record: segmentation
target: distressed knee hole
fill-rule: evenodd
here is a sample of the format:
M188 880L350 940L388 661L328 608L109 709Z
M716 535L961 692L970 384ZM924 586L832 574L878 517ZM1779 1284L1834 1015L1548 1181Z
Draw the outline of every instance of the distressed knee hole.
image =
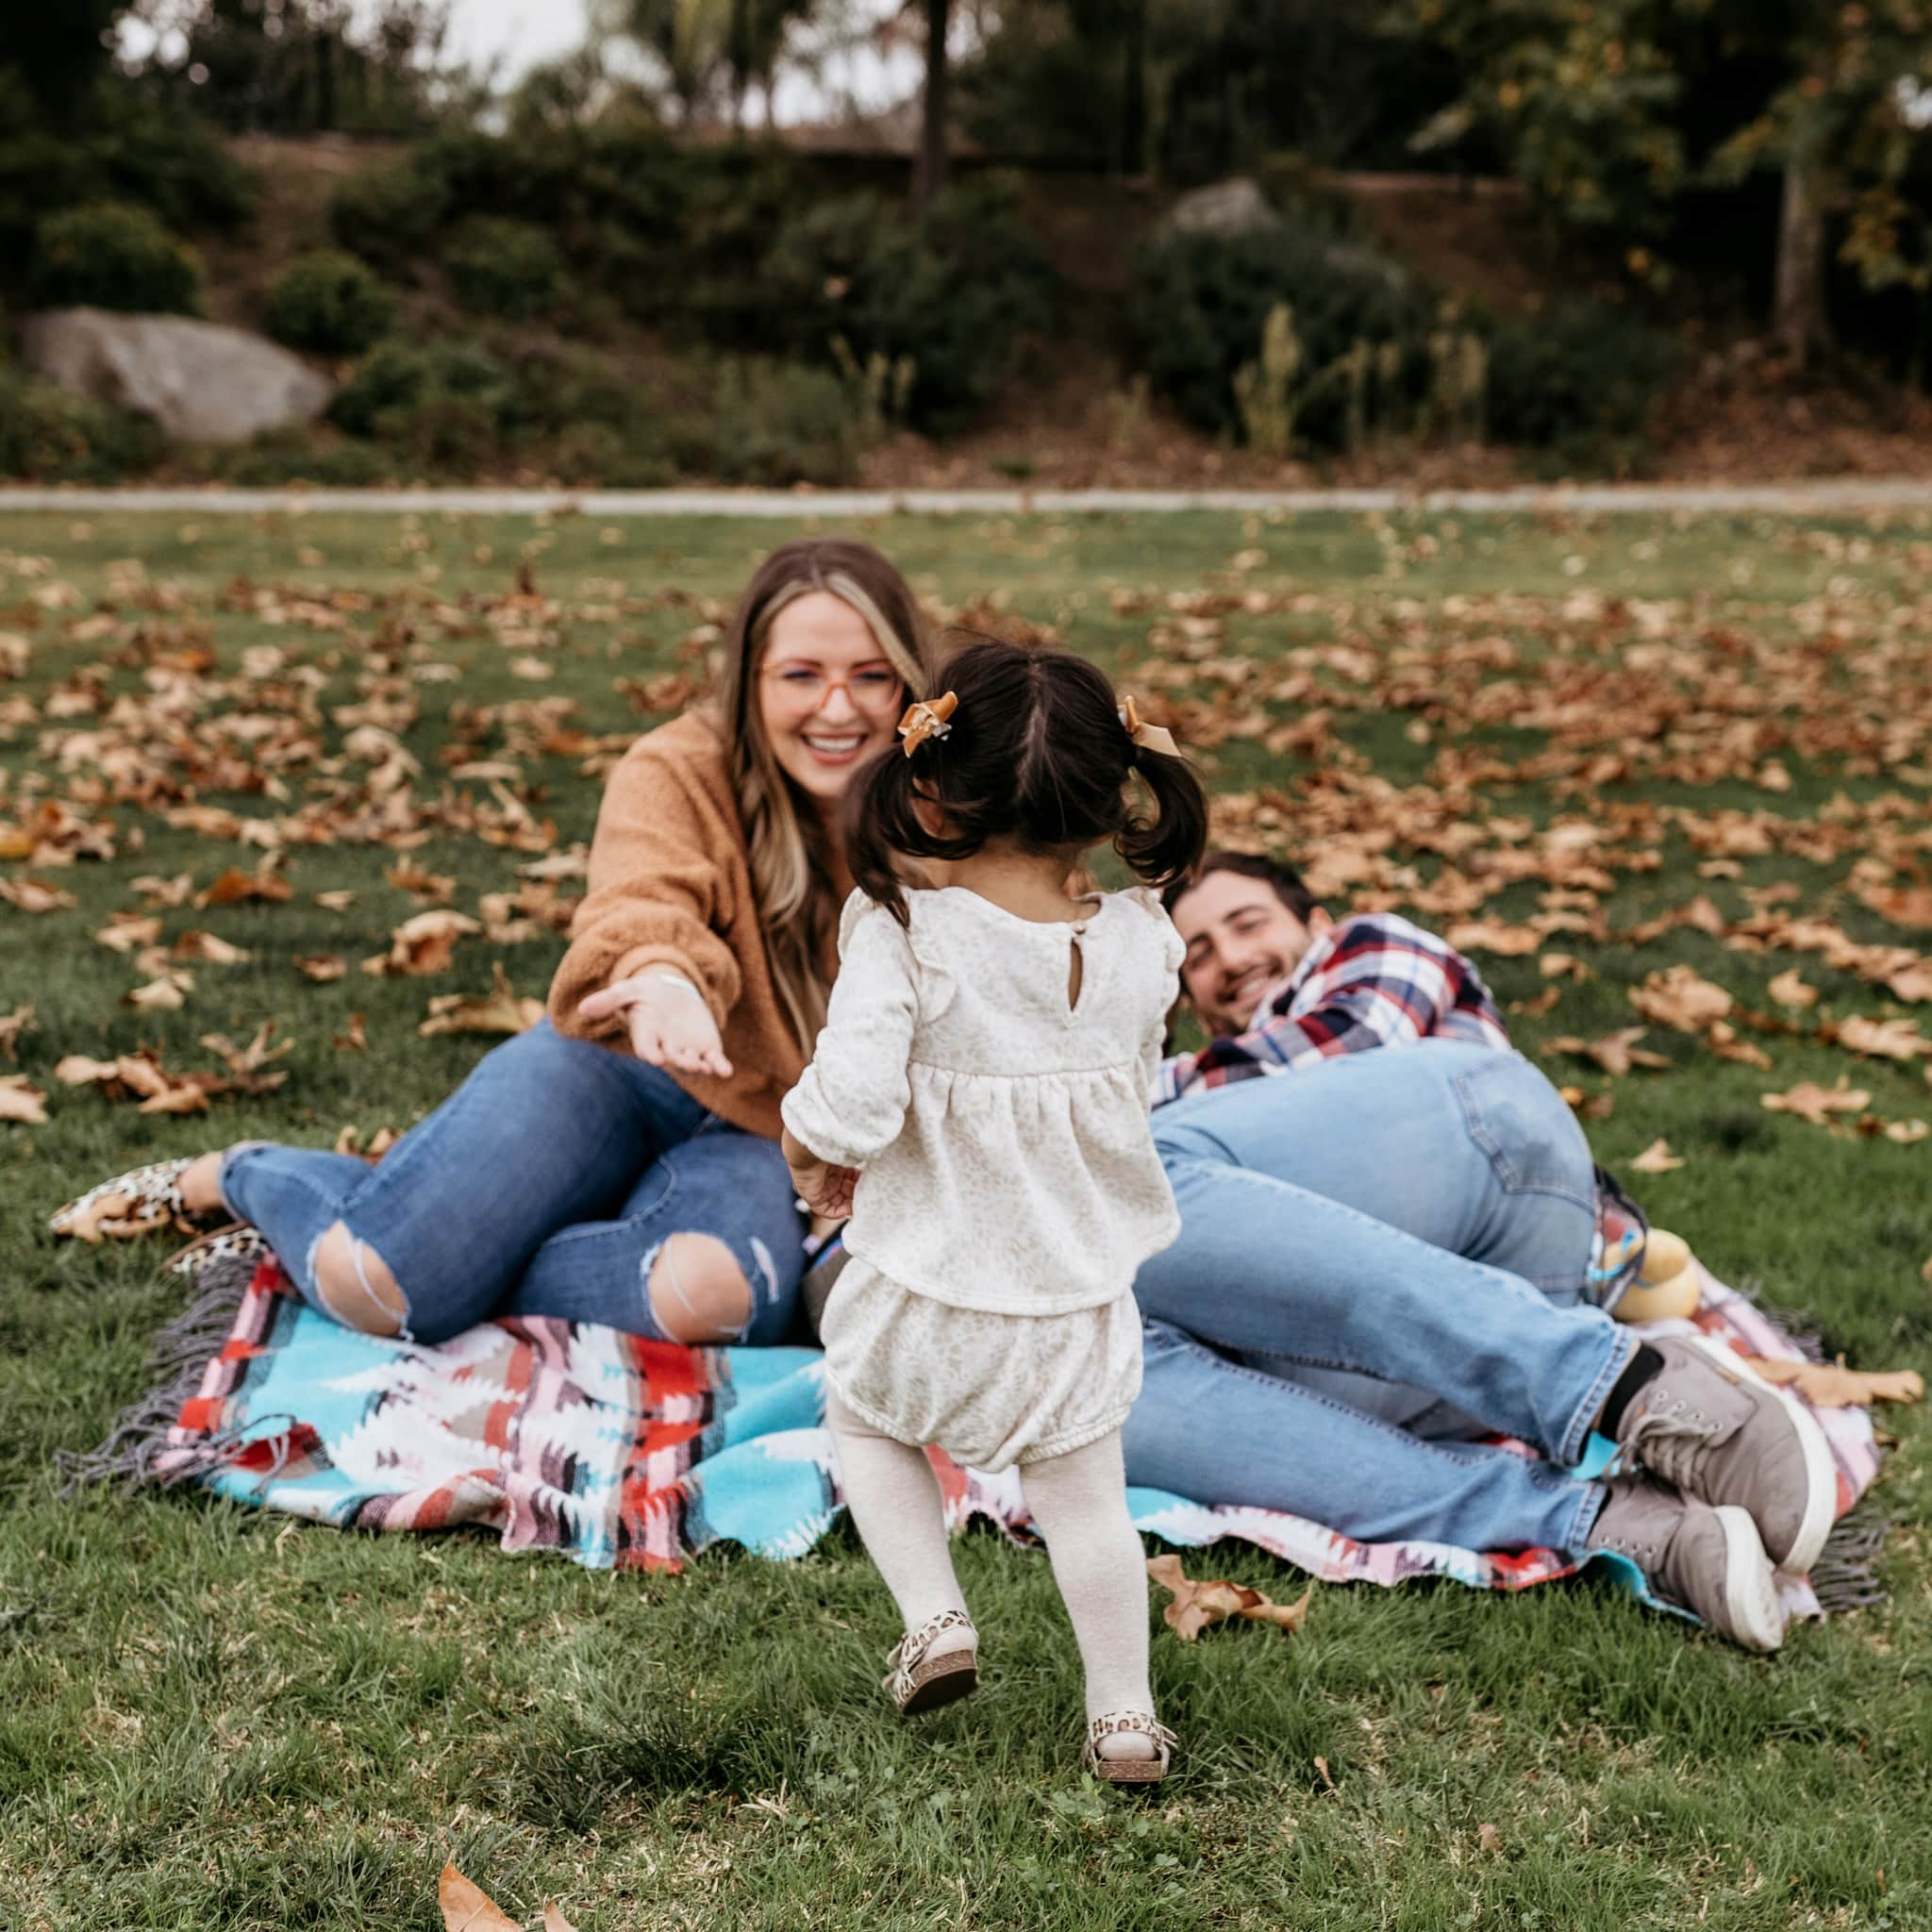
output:
M400 1334L408 1315L408 1304L390 1268L368 1243L356 1239L344 1224L338 1221L320 1237L313 1251L311 1266L317 1295L329 1314L344 1325L376 1336L389 1337Z
M663 1335L685 1344L736 1340L750 1321L753 1302L752 1288L731 1250L719 1238L701 1234L678 1234L668 1237L648 1261L648 1291L652 1312Z

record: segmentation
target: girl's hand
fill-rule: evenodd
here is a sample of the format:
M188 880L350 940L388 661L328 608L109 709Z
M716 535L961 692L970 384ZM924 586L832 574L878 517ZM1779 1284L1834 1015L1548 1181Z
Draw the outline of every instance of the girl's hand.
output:
M783 1133L781 1144L795 1191L816 1215L841 1220L850 1215L858 1170L823 1161L787 1129Z
M734 1071L708 1005L689 987L649 970L586 995L577 1009L586 1020L598 1021L623 1012L633 1050L638 1059L681 1072L730 1078Z

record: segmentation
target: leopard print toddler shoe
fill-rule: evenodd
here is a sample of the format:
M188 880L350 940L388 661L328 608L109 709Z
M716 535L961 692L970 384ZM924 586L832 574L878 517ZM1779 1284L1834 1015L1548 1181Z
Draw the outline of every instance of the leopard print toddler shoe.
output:
M1166 1774L1178 1743L1176 1735L1145 1711L1124 1710L1103 1714L1089 1724L1083 1758L1086 1769L1104 1781L1116 1784L1151 1785L1159 1783ZM1129 1757L1108 1756L1103 1748L1107 1739L1127 1735L1142 1736L1153 1740L1153 1755Z
M969 1616L958 1609L941 1612L905 1635L888 1657L889 1674L881 1682L903 1715L913 1715L947 1705L970 1693L977 1685L977 1632ZM933 1641L947 1630L965 1630L971 1641L932 1655Z

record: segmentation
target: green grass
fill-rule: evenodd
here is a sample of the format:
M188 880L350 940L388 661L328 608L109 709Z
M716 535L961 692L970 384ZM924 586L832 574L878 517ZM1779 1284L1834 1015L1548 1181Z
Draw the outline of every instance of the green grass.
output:
M435 1873L447 1856L525 1920L555 1896L579 1927L681 1926L1907 1927L1932 1923L1932 1595L1924 1424L1892 1412L1885 1607L1795 1632L1777 1659L1754 1659L1602 1589L1319 1591L1302 1638L1241 1626L1155 1644L1156 1689L1188 1750L1154 1803L1123 1802L1079 1777L1077 1661L1043 1561L977 1533L960 1554L992 1667L980 1697L915 1728L895 1721L874 1683L894 1627L886 1595L849 1536L785 1567L724 1553L675 1579L591 1574L471 1538L364 1540L178 1494L56 1496L53 1454L92 1446L142 1385L147 1341L177 1304L148 1244L86 1250L41 1232L53 1205L131 1161L260 1134L315 1142L419 1118L488 1044L415 1036L430 993L483 991L498 957L521 993L541 992L560 945L464 943L443 977L377 981L354 970L417 905L386 881L383 845L292 843L290 902L165 913L253 951L243 966L201 965L180 1012L133 1012L134 963L92 940L141 876L254 866L258 849L168 824L193 745L218 744L222 715L291 706L312 673L322 754L341 755L340 707L417 693L418 798L492 796L438 758L455 741L521 765L520 792L562 845L590 836L599 784L512 720L457 733L449 708L567 696L582 732L618 735L647 723L612 686L666 671L784 528L758 522L664 523L15 517L0 522L0 630L30 644L24 677L0 684L0 825L58 796L115 827L114 858L33 871L79 903L37 918L0 906L0 1011L35 1005L17 1067L49 1093L49 1124L0 1132L0 1925L28 1927L433 1926ZM1414 814L1474 756L1448 821L1485 827L1463 870L1580 818L1660 867L1617 866L1600 903L1612 934L1707 892L1729 920L1779 881L1860 941L1913 942L1856 895L1881 841L1903 885L1931 867L1932 537L1924 526L1746 520L1249 519L899 520L870 530L931 598L955 606L994 591L1152 692L1186 699L1195 742L1260 705L1271 726L1326 706L1336 736L1313 760L1230 737L1209 762L1231 816L1309 858L1392 824L1372 862L1429 887L1448 841ZM1760 1092L1849 1072L1889 1121L1932 1113L1921 1068L1861 1060L1814 1037L1818 1014L1886 1013L1884 992L1806 954L1750 955L1682 926L1644 945L1557 933L1594 975L1516 1029L1525 1044L1633 1024L1626 988L1683 961L1762 1010L1771 975L1795 963L1824 996L1803 1039L1766 1036L1769 1075L1655 1027L1672 1069L1614 1081L1558 1058L1552 1074L1614 1100L1591 1136L1613 1166L1665 1134L1688 1165L1641 1188L1721 1274L1817 1310L1833 1343L1871 1365L1932 1368L1932 1146L1831 1134L1763 1111ZM194 1119L154 1117L50 1079L59 1057L158 1046L171 1068L211 1065L198 1039L275 1020L294 1042L284 1089ZM211 647L224 681L261 644L286 653L275 698L235 684L187 692L175 725L138 721L146 803L119 799L56 741L115 725L117 701L167 695L169 657ZM1745 858L1740 877L1706 877L1683 824L1637 826L1633 805L1762 811L1828 831L1890 792L1898 808L1824 846ZM456 906L512 886L525 855L439 825L409 859L458 879ZM355 758L196 802L272 821L332 791L353 805L369 770ZM558 611L502 639L489 619L524 561ZM1233 1548L1200 1560L1276 1593L1300 1587L1273 1560ZM1506 1003L1541 990L1535 956L1483 961ZM1532 709L1568 675L1607 675L1566 724ZM1220 634L1190 637L1171 601L1219 592ZM1548 887L1529 879L1495 891L1486 913L1523 921ZM291 958L337 952L349 976L312 986ZM1663 606L1657 658L1628 599ZM1578 779L1579 758L1604 750L1628 769ZM1793 780L1779 793L1751 780L1774 757ZM371 1051L337 1048L360 1012Z

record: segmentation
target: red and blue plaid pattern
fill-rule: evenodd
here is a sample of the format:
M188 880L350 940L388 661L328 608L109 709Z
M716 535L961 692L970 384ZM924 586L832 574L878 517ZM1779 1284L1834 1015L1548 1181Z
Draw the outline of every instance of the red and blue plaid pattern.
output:
M1497 1006L1471 961L1439 937L1394 914L1351 916L1317 938L1291 977L1264 1001L1249 1031L1219 1038L1198 1053L1174 1057L1163 1063L1155 1095L1156 1105L1250 1077L1285 1072L1322 1058L1430 1038L1457 1040L1506 1050L1511 1045Z

